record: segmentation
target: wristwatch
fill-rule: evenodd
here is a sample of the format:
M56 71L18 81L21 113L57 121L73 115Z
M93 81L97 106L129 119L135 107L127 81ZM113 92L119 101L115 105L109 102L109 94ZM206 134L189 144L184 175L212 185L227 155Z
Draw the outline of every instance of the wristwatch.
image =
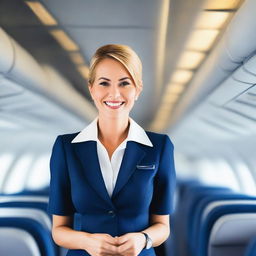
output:
M152 244L152 239L149 237L147 233L142 232L144 235L146 239L146 244L144 248L142 249L150 249L151 248L153 243Z

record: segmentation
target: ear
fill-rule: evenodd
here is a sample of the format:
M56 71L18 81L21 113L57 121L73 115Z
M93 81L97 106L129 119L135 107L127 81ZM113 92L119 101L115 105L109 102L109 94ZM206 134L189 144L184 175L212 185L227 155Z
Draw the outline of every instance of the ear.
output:
M139 96L143 89L143 87L141 86L139 87L137 87L136 90L135 100L137 100Z
M88 88L91 96L92 98L92 84L88 84Z

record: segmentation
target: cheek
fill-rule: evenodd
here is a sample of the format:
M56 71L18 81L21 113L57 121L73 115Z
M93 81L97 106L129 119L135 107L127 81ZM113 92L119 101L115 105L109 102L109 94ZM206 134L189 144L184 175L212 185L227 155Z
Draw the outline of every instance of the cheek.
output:
M93 92L94 98L99 99L103 97L104 96L104 92L100 90L97 90Z
M129 91L128 91L126 95L128 99L129 98L130 100L134 100L134 99L136 95L136 92L133 90Z

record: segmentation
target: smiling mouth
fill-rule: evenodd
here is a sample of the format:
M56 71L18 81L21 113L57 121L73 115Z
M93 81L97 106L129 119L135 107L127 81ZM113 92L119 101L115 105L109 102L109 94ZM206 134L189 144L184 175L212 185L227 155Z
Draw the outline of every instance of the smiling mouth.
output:
M104 101L104 104L113 109L119 108L121 106L126 102L122 101L124 102L116 102Z
M117 102L105 101L104 102L105 104L110 107L118 107L124 104L124 101Z

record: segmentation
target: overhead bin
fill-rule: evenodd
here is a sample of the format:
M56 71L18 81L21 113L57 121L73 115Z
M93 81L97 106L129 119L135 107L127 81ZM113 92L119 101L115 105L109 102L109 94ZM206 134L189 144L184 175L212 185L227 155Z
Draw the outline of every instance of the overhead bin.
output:
M24 88L13 82L5 79L1 80L1 78L0 77L1 83L0 87L1 85L0 95L2 98L16 95L20 94L24 92Z
M256 107L255 105L247 104L246 101L244 101L234 100L226 105L225 108L236 113L241 115L242 116L252 120L252 121L256 121Z
M10 38L4 31L0 26L0 39L1 37L0 44L0 57L1 55L0 62L0 74L6 75L12 68L12 67L14 63L14 48Z
M17 82L17 84L21 85L29 89L36 90L36 91L41 90L46 90L48 81L46 76L43 70L35 59L23 48L10 37L7 34L1 27L0 29L0 53L1 57L0 64L0 73L5 77L9 78L13 81Z
M243 65L238 69L228 78L221 84L219 86L207 99L207 101L214 104L215 105L221 106L227 103L231 100L245 92L255 84L256 84L256 72L254 75L252 71L256 70L256 56L253 56Z
M251 57L249 61L248 61L244 64L244 68L249 72L255 75L256 75L256 55L252 56L254 57Z
M241 67L240 67L237 71L232 74L232 77L233 79L243 83L250 84L251 84L251 85L256 83L256 74L254 74L246 70L244 65ZM256 62L254 64L256 67Z
M52 68L48 66L46 67L42 65L22 47L9 36L7 34L1 27L0 30L0 75L1 87L4 91L4 96L9 94L22 93L23 88L34 93L42 95L53 103L59 105L62 109L68 115L72 114L77 116L82 120L92 120L96 115L96 108L73 88L71 84ZM15 86L10 86L10 84L15 84ZM20 90L16 88L20 86Z
M57 96L60 101L65 103L66 106L78 113L83 117L88 120L91 120L97 115L96 108L80 94L75 90L73 89L72 85L53 68L49 66L44 65L43 68L49 79L49 83L50 87L49 94L53 99Z
M224 38L226 45L227 52L232 60L236 62L242 62L250 56L252 55L256 48L255 41L256 43L256 24L255 20L256 0L246 0L236 14L229 25L225 34Z
M198 131L203 131L206 124L208 126L207 130L214 134L213 128L218 128L218 133L216 136L220 139L222 135L227 138L231 136L244 135L248 135L251 133L255 132L256 110L256 74L252 73L256 71L256 55L250 58L230 76L213 91L194 111L190 118L183 122L184 127L190 125L192 129L198 129Z
M256 73L256 68L253 63L255 61L256 43L256 24L255 20L256 2L255 0L246 0L234 16L223 35L221 39L194 76L187 90L177 106L175 112L175 118L179 118L186 110L191 109L196 106L201 102L217 87L224 81L231 76L233 72L246 62L248 63L244 68L244 73L241 77L238 73L236 78L240 81L245 80L251 84L253 83L253 76L251 76L247 73L252 73L252 75ZM247 58L251 58L249 62Z
M246 83L236 80L232 77L230 77L222 83L207 99L208 102L213 104L216 106L222 106L234 98L238 95L245 91L252 86L252 84Z
M207 104L207 103L203 105L205 110L207 110L207 113L202 111L198 111L198 116L202 116L200 117L205 119L203 120L208 120L214 123L218 124L223 127L230 132L232 131L240 134L239 135L239 136L243 136L248 135L255 131L255 124L246 118L246 117L242 118L238 118L237 114L231 111L224 107L216 107L214 104Z
M235 102L239 102L240 103L245 104L253 108L256 108L256 86L253 86L253 87L249 89L245 92L236 98ZM255 113L256 115L256 112Z

